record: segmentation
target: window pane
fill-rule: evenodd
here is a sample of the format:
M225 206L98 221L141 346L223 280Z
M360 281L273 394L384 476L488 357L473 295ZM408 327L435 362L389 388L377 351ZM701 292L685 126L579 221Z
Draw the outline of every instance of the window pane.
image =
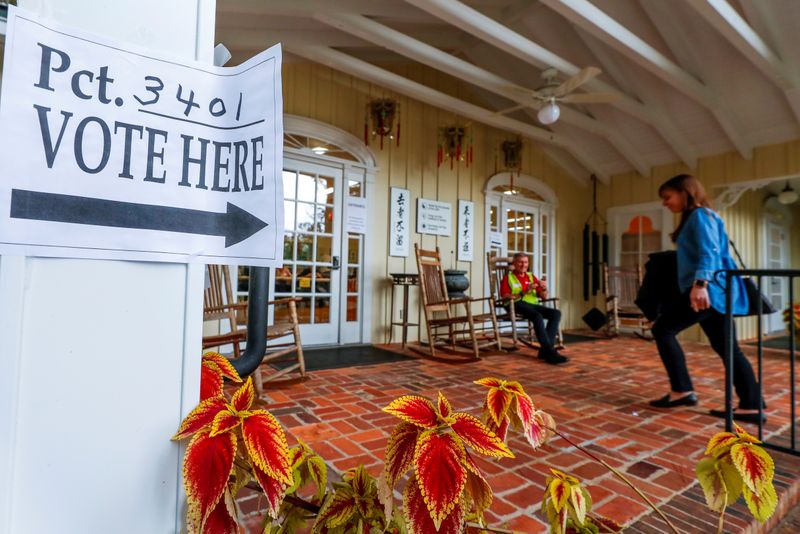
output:
M299 174L298 179L297 199L312 202L314 201L317 184L316 177L305 174Z
M351 234L348 240L348 264L358 264L359 262L360 238Z
M316 222L316 231L324 233L333 233L333 207L326 207L318 206L316 212L317 219Z
M299 235L297 238L297 261L312 261L313 241L313 236L309 235Z
M289 233L284 235L284 250L283 259L290 261L294 259L294 235Z
M310 293L312 290L312 267L303 265L303 266L297 265L297 277L295 286L295 290L299 293Z
M311 232L314 224L314 205L312 204L303 203L297 202L297 226L294 228L299 231Z
M298 322L301 324L307 324L311 323L311 300L309 297L301 298L301 301L296 303L298 318Z
M314 324L325 324L330 322L330 298L326 297L322 298L317 298L315 304L314 320Z
M283 170L283 180L284 198L292 199L295 198L296 180L296 172Z
M291 231L295 229L295 202L288 200L290 201L284 201L284 226L286 230Z
M354 197L362 197L362 184L360 181L348 180L348 195Z
M332 237L324 236L317 236L316 262L330 263L332 260L332 247L333 241Z
M238 269L237 292L247 292L249 289L249 267L245 266L239 266Z
M320 293L330 293L330 283L331 269L327 267L321 267L316 270L316 283L315 292Z
M333 204L334 200L334 178L322 176L318 178L316 198L316 202L320 203Z
M276 269L275 276L275 289L276 293L290 293L292 289L292 264L285 264L281 267Z
M490 207L490 212L489 216L490 220L490 225L491 229L496 230L498 229L497 213L497 209L494 205Z
M352 293L353 292L358 292L359 288L358 287L358 272L359 272L358 268L352 267L347 270L348 274L347 283L347 291Z
M358 296L348 296L347 300L346 321L353 322L358 320Z

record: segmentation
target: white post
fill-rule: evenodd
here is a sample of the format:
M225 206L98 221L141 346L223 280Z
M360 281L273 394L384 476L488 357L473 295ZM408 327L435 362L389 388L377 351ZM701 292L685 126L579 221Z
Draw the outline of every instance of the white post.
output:
M2 256L0 260L0 534L59 532L171 533L181 531L184 503L181 475L182 448L168 440L184 417L198 401L201 350L203 266L196 265ZM62 23L181 58L212 62L215 0L71 0L19 0L20 6Z

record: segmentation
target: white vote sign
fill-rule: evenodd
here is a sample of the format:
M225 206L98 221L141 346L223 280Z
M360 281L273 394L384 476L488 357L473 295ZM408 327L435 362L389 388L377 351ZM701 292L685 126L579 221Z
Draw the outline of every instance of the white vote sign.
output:
M235 67L225 68L169 59L38 18L29 12L10 7L0 105L0 145L5 155L0 171L0 253L181 262L193 261L269 266L279 266L283 229L281 168L283 138L280 46L276 46Z
M450 203L436 201L422 198L417 198L417 233L437 235L450 236L452 232L452 207Z

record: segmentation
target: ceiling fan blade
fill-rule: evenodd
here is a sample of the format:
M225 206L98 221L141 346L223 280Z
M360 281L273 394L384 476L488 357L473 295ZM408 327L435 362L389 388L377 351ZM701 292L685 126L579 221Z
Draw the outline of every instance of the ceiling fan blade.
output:
M520 104L506 109L496 111L495 114L500 115L504 115L530 106L524 104Z
M573 91L581 85L587 82L597 76L603 71L596 67L586 67L578 73L565 81L562 84L555 88L553 94L558 97L564 95Z
M567 103L609 103L617 101L622 95L616 92L598 92L594 93L580 93L570 94L559 98L556 100Z

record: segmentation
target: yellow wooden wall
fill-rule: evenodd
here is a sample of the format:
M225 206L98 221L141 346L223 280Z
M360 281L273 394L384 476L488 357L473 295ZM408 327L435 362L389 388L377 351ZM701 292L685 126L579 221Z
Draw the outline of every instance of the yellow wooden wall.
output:
M379 170L371 198L379 205L380 216L370 223L373 240L372 254L366 259L365 274L373 278L376 291L366 297L372 299L372 343L388 341L388 325L391 321L389 272L417 272L413 250L414 242L425 248L440 247L446 267L468 270L471 296L485 296L484 203L483 187L488 178L499 171L497 153L501 142L513 136L481 124L471 124L474 146L474 163L467 169L463 162L451 170L448 163L436 167L437 128L456 123L464 125L469 121L443 110L432 107L320 65L290 62L283 67L285 113L316 119L346 130L359 138L363 137L365 106L369 99L381 97L396 98L400 103L401 136L400 147L388 142L381 151L373 141L370 145L377 155ZM586 308L580 300L580 233L583 221L590 211L591 194L588 186L582 186L555 164L533 143L526 141L523 156L522 172L546 182L558 195L556 268L559 275L559 286L553 293L562 297L566 326L577 325ZM474 262L451 263L456 246L455 237L439 237L415 233L416 201L419 197L452 203L455 217L458 198L474 201L476 210ZM409 189L413 199L411 211L411 255L407 258L387 257L389 189L392 185ZM382 67L467 101L471 100L468 92L454 79L425 67L391 64ZM417 311L416 290L412 290L413 302L409 309ZM416 339L416 332L411 330L412 339ZM401 306L398 302L395 307L396 314ZM394 339L399 340L397 329Z
M597 194L604 208L658 200L657 191L660 184L676 174L687 172L694 174L713 196L716 186L769 178L800 175L800 140L755 148L752 159L746 160L734 152L699 159L697 170L692 171L680 164L666 165L654 168L649 177L642 177L635 172L612 177L610 185ZM762 228L762 206L767 193L764 189L745 193L734 205L720 212L724 220L730 236L734 241L748 266L761 266ZM792 237L792 265L796 268L800 267L800 221L800 207L792 206L795 213ZM754 319L738 319L739 338L751 338L757 335ZM698 328L686 337L697 339L702 337Z

